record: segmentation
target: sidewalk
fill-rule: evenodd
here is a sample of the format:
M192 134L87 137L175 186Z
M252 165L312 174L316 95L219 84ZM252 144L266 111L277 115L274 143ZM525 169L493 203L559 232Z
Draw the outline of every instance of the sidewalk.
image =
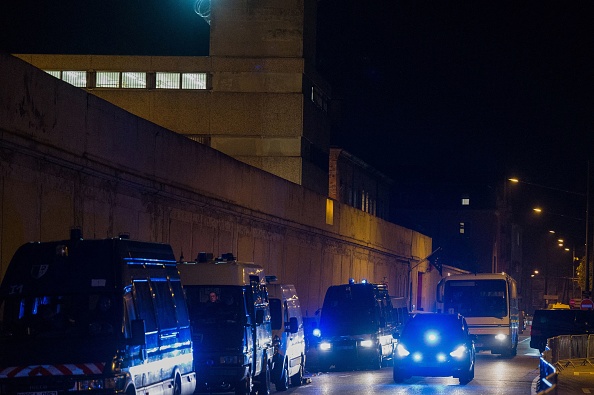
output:
M558 380L557 389L556 393L560 395L587 394L594 394L594 365L588 363L581 359L574 359L576 360L565 361L557 364Z

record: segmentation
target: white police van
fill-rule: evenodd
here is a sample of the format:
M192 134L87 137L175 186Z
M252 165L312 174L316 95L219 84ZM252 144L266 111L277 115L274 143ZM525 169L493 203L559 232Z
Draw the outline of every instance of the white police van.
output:
M285 391L290 386L298 386L302 384L306 358L304 326L299 299L294 285L288 284L276 283L276 276L267 276L272 328L273 334L274 353L272 361L271 381L275 384L277 391Z

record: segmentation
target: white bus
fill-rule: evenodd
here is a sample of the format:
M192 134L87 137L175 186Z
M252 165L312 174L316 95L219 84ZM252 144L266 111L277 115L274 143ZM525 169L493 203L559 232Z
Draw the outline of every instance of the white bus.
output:
M477 337L475 345L477 350L489 350L494 354L500 354L511 357L516 355L517 349L519 330L517 288L516 281L508 275L492 273L480 273L478 274L469 274L451 275L441 280L437 287L437 294L438 310L447 313L459 313L465 317L469 326L469 332Z

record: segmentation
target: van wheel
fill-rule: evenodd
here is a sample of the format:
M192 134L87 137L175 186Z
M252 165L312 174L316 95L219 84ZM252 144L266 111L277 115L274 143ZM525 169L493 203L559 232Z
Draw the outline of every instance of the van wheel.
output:
M382 368L383 364L383 359L381 350L381 346L377 351L377 354L371 364L371 369L376 370L378 370Z
M291 376L290 381L291 379L291 385L294 386L300 386L302 385L304 369L303 363L301 363L299 367L299 371L295 375ZM302 360L303 362L303 357Z
M248 374L245 378L238 382L235 386L235 395L250 395L252 391L252 384L251 373L248 373Z
M173 395L181 395L181 379L179 375L176 375L175 379L174 380L173 391Z
M270 395L270 371L268 365L268 361L265 354L264 356L264 360L262 363L262 370L258 378L259 382L258 391L257 390L258 395Z
M287 365L283 362L282 370L275 385L276 391L284 391L288 389L289 383L289 379L288 374L289 374Z

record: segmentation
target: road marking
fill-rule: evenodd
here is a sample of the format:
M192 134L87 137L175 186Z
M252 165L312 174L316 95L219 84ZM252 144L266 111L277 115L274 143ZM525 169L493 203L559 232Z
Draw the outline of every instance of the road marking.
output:
M582 388L583 393L588 394L592 393L591 392L590 389L586 388Z

